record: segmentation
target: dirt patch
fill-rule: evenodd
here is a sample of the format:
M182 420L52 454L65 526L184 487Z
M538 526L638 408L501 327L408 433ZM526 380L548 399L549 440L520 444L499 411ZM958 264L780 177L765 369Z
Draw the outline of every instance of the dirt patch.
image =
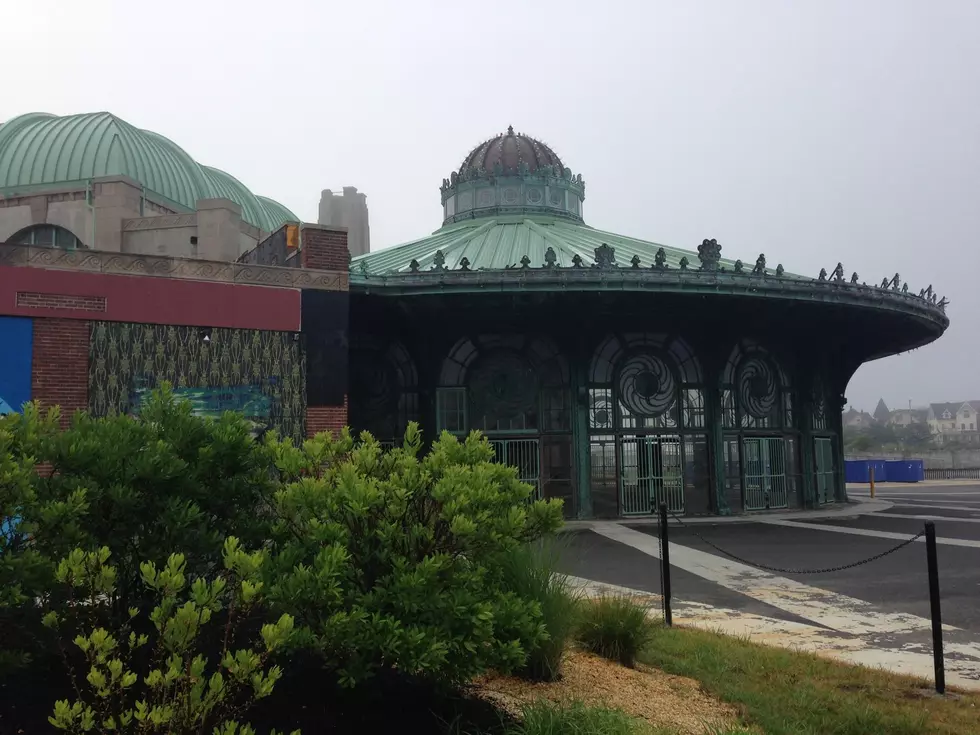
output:
M521 705L539 699L564 703L579 700L591 705L603 705L619 709L654 726L672 728L686 735L700 735L737 724L736 710L704 693L699 683L691 679L669 675L659 670L640 665L637 669L629 669L592 654L571 651L562 665L563 679L554 683L531 683L515 677L489 676L474 681L473 688L476 693L512 714L519 714Z

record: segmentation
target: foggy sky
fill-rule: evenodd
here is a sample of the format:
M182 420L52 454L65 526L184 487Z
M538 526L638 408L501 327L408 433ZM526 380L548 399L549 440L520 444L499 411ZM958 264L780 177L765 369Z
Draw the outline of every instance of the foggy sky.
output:
M104 110L173 139L200 162L229 171L255 192L281 201L306 221L315 221L320 189L355 185L369 196L373 250L425 236L442 223L438 187L475 144L511 126L548 143L586 183L585 219L596 227L692 250L706 237L719 239L725 256L753 262L759 252L793 272L815 276L840 261L870 284L898 272L915 292L929 284L951 300L949 331L933 346L862 366L846 392L851 404L871 411L880 395L892 408L935 401L980 398L978 374L980 183L980 2L778 0L698 2L607 1L443 2L412 0L377 2L174 0L153 3L52 0L0 0L0 45L6 61L0 84L0 121L31 110L63 114Z

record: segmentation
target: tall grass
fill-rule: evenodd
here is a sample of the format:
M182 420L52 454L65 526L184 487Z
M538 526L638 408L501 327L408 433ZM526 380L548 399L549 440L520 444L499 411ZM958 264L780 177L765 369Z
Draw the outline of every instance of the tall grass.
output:
M523 598L537 601L540 605L548 638L537 648L529 651L526 665L521 674L527 678L540 681L555 681L561 677L561 664L568 643L573 636L578 622L579 608L578 597L565 577L556 571L562 547L560 539L551 538L515 549L506 556L501 567L506 587Z
M635 666L637 656L648 644L654 635L655 623L647 617L647 609L627 596L614 595L599 598L583 604L578 635L579 640L587 650L631 668Z

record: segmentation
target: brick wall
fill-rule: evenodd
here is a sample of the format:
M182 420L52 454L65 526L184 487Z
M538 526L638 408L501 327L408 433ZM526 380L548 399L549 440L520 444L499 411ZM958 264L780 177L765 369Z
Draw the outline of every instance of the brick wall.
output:
M17 292L16 299L16 306L21 307L55 309L101 312L106 312L106 298L102 296L78 296L74 295L31 292Z
M328 229L321 226L304 225L301 234L301 263L303 268L327 270L336 270L347 272L349 267L349 253L347 239L348 235L345 229Z
M88 408L88 372L90 327L88 322L79 320L36 318L33 324L32 399L38 401L43 409L56 405L61 406L61 424L66 427L75 410Z
M340 431L347 423L347 397L345 396L343 406L307 406L306 427L307 436L311 437L318 433L325 431L331 431L334 437L338 436Z

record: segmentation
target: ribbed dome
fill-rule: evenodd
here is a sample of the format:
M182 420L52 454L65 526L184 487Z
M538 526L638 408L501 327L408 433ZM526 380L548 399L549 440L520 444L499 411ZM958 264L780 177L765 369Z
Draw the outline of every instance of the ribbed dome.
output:
M0 191L49 184L79 182L96 177L119 174L137 180L148 190L192 211L199 199L222 197L229 199L242 207L242 216L245 221L268 232L276 231L284 222L299 221L285 206L268 199L257 197L237 179L218 169L200 165L175 143L157 133L139 129L106 112L59 117L42 113L29 113L0 124Z
M499 165L503 173L517 173L521 164L526 164L529 173L549 165L564 170L564 166L558 156L546 144L523 134L514 132L513 127L508 127L506 134L500 134L476 147L464 160L460 168L460 174L469 169L482 169L493 174Z

